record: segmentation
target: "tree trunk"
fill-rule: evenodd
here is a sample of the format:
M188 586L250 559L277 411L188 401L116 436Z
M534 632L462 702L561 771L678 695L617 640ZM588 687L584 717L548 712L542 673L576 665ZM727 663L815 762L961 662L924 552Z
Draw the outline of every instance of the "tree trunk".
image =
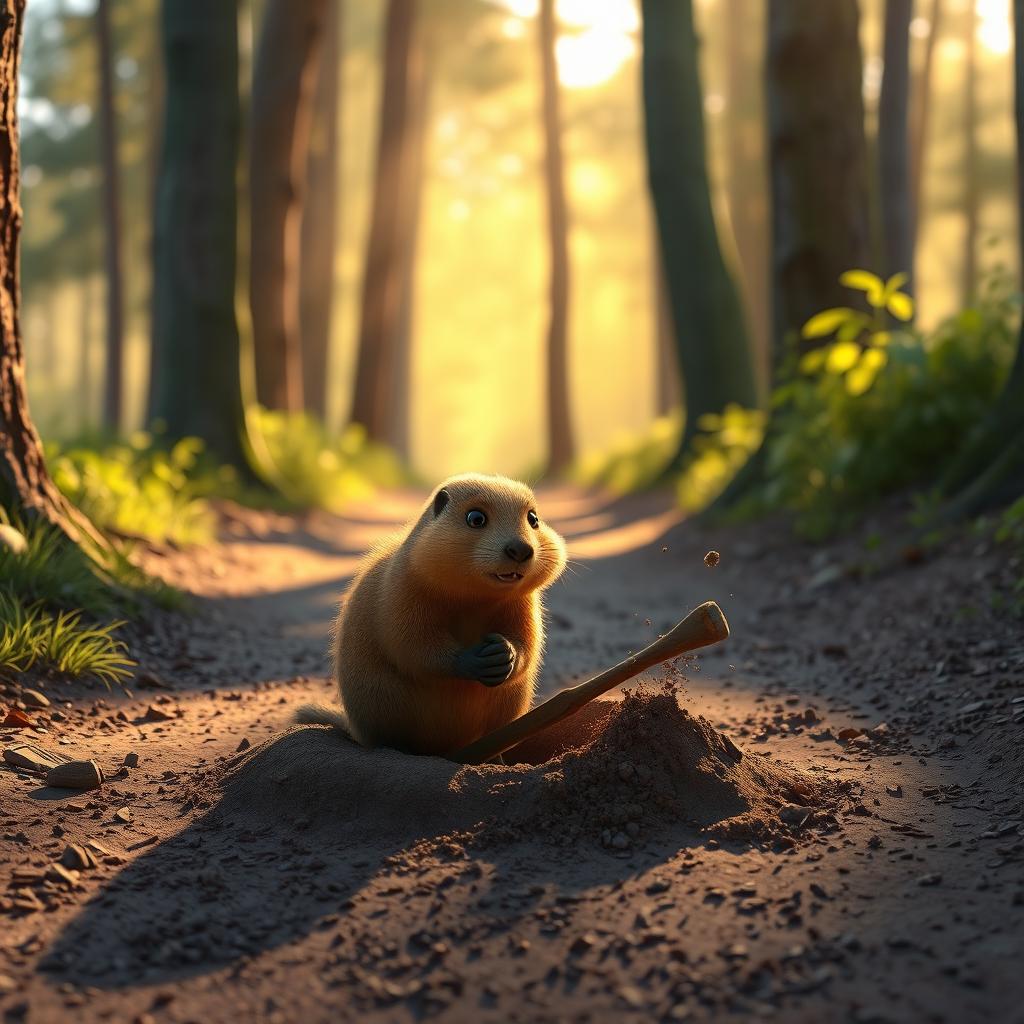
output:
M948 521L976 514L996 505L1024 495L1024 317L1022 319L1016 356L1005 386L990 415L974 434L950 466L941 484L942 492L953 497L942 511L942 518ZM1015 39L1014 73L1015 77L1015 120L1018 161L1016 185L1019 224L1024 224L1024 0L1014 0L1013 12ZM1024 250L1024 232L1017 241ZM1024 277L1024 251L1020 272Z
M79 329L80 335L78 391L80 397L79 408L80 412L79 427L84 433L92 424L92 279L86 274L81 280L79 291Z
M934 59L939 33L942 0L932 0L929 25L929 33L925 46L925 53L921 68L914 84L914 101L912 110L910 168L912 208L911 223L916 238L920 225L923 200L923 179L930 112Z
M680 403L680 376L676 352L674 324L659 242L655 235L652 261L654 282L656 355L655 360L655 410L658 417L668 416Z
M301 355L305 408L322 421L326 420L335 258L337 236L338 122L341 56L341 0L328 0L325 15L322 50L313 104L312 124L309 137L305 200L302 209L300 287Z
M862 68L856 0L768 0L768 45L766 70L771 178L773 254L772 259L773 327L776 368L786 351L786 338L799 330L812 315L828 307L849 305L851 295L837 280L843 271L869 263L867 163L862 94Z
M162 158L157 191L154 233L154 399L149 418L162 420L170 438L198 435L221 461L246 467L235 298L237 206L236 174L239 154L238 28L236 3L185 4L178 0L162 0L163 50L167 79Z
M764 158L763 99L758 88L760 79L750 66L762 56L751 53L752 45L761 49L758 37L747 31L737 31L736 26L750 25L755 16L755 5L749 0L726 0L722 7L728 76L726 122L728 164L727 169L730 220L741 270L741 290L745 298L757 379L766 384L770 371L771 354L770 333L769 256L767 178L763 171Z
M406 154L403 164L402 209L400 214L407 227L402 236L399 256L400 304L395 341L395 368L393 408L387 442L405 463L410 460L412 440L410 426L411 419L415 313L415 273L424 183L423 179L430 78L428 61L424 58L421 86L412 97L406 140Z
M356 370L350 420L364 426L370 439L387 444L395 412L393 391L397 364L396 340L400 331L404 291L402 270L403 254L411 228L401 197L409 160L409 127L423 79L423 57L417 37L417 0L389 0L384 31L382 64L383 76L373 204L365 258Z
M123 282L121 256L120 182L116 111L113 91L114 57L111 33L109 0L98 0L95 17L98 43L99 77L99 104L103 182L103 202L105 242L106 288L106 342L103 410L104 425L116 433L120 427L122 415L123 367Z
M300 303L299 278L302 208L313 96L318 74L327 0L267 0L253 73L250 166L251 251L250 292L258 401L268 408L297 412L304 408L300 339Z
M970 0L965 18L965 65L963 130L965 154L963 203L965 215L964 254L962 273L962 303L965 307L974 301L977 277L977 243L979 211L977 124L976 80L977 70L977 20L974 0Z
M882 222L883 273L888 276L901 272L911 275L903 290L913 293L914 232L913 217L914 211L910 186L908 118L909 100L909 30L914 0L887 0L885 11L884 50L884 66L879 105L878 140L879 179Z
M686 426L678 449L667 471L678 469L686 461L704 415L720 413L730 402L752 407L758 404L752 358L739 295L720 248L712 207L706 164L702 97L697 65L697 45L691 0L643 0L643 78L649 184L654 205L674 325L679 364L682 373Z
M82 514L66 501L47 473L41 441L30 416L25 383L25 370L20 318L20 237L22 222L17 111L18 74L25 6L25 0L0 0L0 502L8 511L29 521L42 520L61 530L71 541L88 545L95 552L109 551L108 543Z
M568 215L564 180L559 87L555 47L557 38L553 0L540 0L539 35L542 77L542 112L544 135L544 177L547 202L550 269L550 304L546 351L547 370L548 470L556 475L570 467L575 455L569 388L568 353L568 318L570 287L568 245Z

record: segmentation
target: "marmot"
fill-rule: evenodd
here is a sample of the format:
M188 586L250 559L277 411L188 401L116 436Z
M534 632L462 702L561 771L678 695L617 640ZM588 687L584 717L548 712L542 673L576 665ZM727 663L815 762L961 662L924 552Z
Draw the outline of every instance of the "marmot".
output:
M407 530L372 548L343 598L334 633L335 672L344 711L308 704L296 713L297 722L334 725L367 747L385 746L416 754L443 755L452 752L526 712L531 706L544 643L541 591L553 583L566 566L564 540L539 518L534 493L526 485L505 477L468 474L444 480Z

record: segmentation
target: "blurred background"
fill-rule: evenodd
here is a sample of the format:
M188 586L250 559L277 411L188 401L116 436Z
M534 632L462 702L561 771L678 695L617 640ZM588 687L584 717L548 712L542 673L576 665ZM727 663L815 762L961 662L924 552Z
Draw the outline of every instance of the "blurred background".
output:
M565 244L566 376L572 436L563 464L596 465L608 452L678 432L680 390L647 176L640 6L632 0L557 0L548 36L538 0L368 0L328 3L298 31L275 30L275 4L246 0L238 6L238 69L241 117L237 289L244 399L291 415L306 410L335 435L352 419L360 348L388 335L391 386L376 436L423 480L470 468L534 476L549 460L548 368L553 256ZM66 443L98 431L124 436L152 421L150 373L154 317L154 218L168 99L160 4L149 0L30 0L21 72L24 335L32 411L45 440ZM910 199L917 217L912 266L885 267L881 256L884 188L876 176L866 186L873 242L864 250L869 271L914 271L915 327L926 333L973 302L992 281L1016 282L1018 274L1012 27L1009 0L916 0L904 25L909 75L905 88ZM761 398L769 385L772 347L769 158L765 91L766 3L761 0L694 0L710 195L720 248L738 284ZM886 3L862 0L857 28L867 161L877 161L886 33ZM277 314L260 303L284 274L298 295L291 373L306 383L286 394L253 372ZM275 255L260 240L260 212L280 203L280 147L295 138L290 239ZM550 117L555 99L565 216L550 217ZM305 91L294 136L281 126L280 101L290 75ZM374 198L401 221L390 247L374 249ZM386 304L365 285L369 260L389 260ZM557 95L545 94L545 50L553 51ZM398 153L401 167L382 174L381 153Z

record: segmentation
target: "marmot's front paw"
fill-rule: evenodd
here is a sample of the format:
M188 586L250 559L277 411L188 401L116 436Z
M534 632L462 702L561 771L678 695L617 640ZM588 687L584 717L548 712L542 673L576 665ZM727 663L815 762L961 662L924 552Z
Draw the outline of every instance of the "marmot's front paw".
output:
M496 686L508 680L514 671L516 659L515 649L509 641L499 634L487 634L477 646L460 652L456 660L456 674L462 678L473 679L487 686Z

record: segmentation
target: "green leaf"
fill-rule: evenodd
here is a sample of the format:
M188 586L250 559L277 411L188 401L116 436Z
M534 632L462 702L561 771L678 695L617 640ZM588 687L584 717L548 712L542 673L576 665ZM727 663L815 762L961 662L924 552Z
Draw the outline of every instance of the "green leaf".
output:
M885 286L881 278L871 272L861 269L854 269L844 272L840 277L839 282L848 287L864 292L870 305L876 308L882 308L885 303Z
M914 312L914 303L911 297L901 292L897 291L890 295L886 302L886 307L891 314L898 319L904 321L908 321L912 319Z
M853 342L838 342L830 348L826 361L826 367L829 372L835 374L841 374L855 366L861 355L861 347Z
M909 275L904 272L900 272L891 276L885 283L884 288L884 295L886 299L900 289L909 279Z
M818 348L807 353L802 356L799 363L799 368L802 373L809 374L813 374L819 371L823 366L827 355L826 350L822 348Z
M803 338L810 339L824 337L832 333L851 317L856 315L855 311L847 307L838 307L824 310L809 319L804 325L801 333Z

